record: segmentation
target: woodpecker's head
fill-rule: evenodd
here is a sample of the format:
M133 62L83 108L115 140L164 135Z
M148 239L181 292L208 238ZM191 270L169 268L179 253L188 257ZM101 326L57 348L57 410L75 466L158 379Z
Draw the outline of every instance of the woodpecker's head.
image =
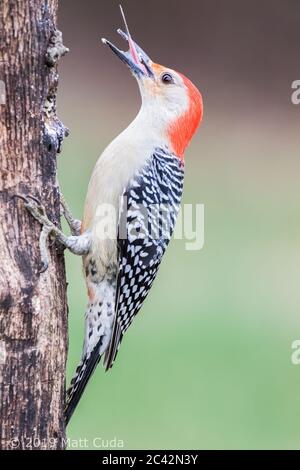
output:
M169 68L154 63L144 51L132 40L122 8L120 6L126 29L126 34L119 28L118 33L129 43L129 50L125 52L119 49L108 40L102 39L103 43L107 44L116 55L128 66L138 82L141 93L143 105L142 112L146 113L148 122L155 128L160 130L172 151L183 160L184 151L192 138L202 119L203 111L203 107L202 96L194 84L187 78L183 75Z

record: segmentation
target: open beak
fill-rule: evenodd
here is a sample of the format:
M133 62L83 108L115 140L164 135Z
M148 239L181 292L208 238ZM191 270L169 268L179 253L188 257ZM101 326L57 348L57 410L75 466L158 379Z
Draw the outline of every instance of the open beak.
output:
M104 38L102 38L102 42L108 45L113 52L126 64L137 78L141 78L146 77L154 78L154 73L152 67L152 61L144 51L132 40L123 10L120 4L121 13L125 24L126 33L119 29L117 31L122 37L124 39L128 42L129 50L125 52L119 49L112 43Z

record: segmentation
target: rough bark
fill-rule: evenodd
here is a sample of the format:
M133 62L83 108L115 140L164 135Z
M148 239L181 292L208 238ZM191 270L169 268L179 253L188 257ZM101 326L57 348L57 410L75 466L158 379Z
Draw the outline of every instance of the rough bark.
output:
M67 51L62 44L60 34L56 29L57 0L0 0L0 74L1 88L0 115L0 296L0 449L59 449L64 447L65 431L63 412L67 342L67 312L65 271L63 254L54 243L50 248L50 267L45 273L40 273L39 235L41 227L25 209L22 200L15 198L14 194L29 194L38 198L45 207L51 220L58 225L60 220L59 191L56 175L56 157L65 133L65 128L56 116L57 60Z

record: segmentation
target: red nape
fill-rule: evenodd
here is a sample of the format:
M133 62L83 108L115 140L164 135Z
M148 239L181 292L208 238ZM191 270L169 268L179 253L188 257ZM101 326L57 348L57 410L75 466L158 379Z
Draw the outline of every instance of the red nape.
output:
M170 125L168 132L171 144L176 155L183 160L185 150L202 120L203 112L203 103L201 94L194 84L186 77L184 75L180 74L187 88L189 97L189 107L187 111Z

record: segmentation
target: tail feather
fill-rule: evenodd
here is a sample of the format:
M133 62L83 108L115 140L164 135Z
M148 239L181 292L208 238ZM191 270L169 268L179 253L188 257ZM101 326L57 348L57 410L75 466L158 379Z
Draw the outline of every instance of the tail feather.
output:
M110 344L105 353L104 358L104 366L107 372L111 367L112 367L116 358L122 339L123 334L120 325L119 325L116 320L115 322L112 335L110 342Z
M67 392L67 395L65 411L65 421L67 426L73 413L81 397L90 378L98 364L102 356L99 353L99 345L97 344L93 350L90 355L83 359L83 360L79 365L76 370L76 374L72 380L69 388Z
M109 345L113 327L114 319L115 284L109 273L99 284L90 283L89 288L93 295L87 307L85 318L85 334L82 359L71 382L70 387L67 392L65 412L65 418L67 425L82 395L89 380L100 360L102 355L105 353ZM96 270L95 264L91 259L88 265L89 270Z

